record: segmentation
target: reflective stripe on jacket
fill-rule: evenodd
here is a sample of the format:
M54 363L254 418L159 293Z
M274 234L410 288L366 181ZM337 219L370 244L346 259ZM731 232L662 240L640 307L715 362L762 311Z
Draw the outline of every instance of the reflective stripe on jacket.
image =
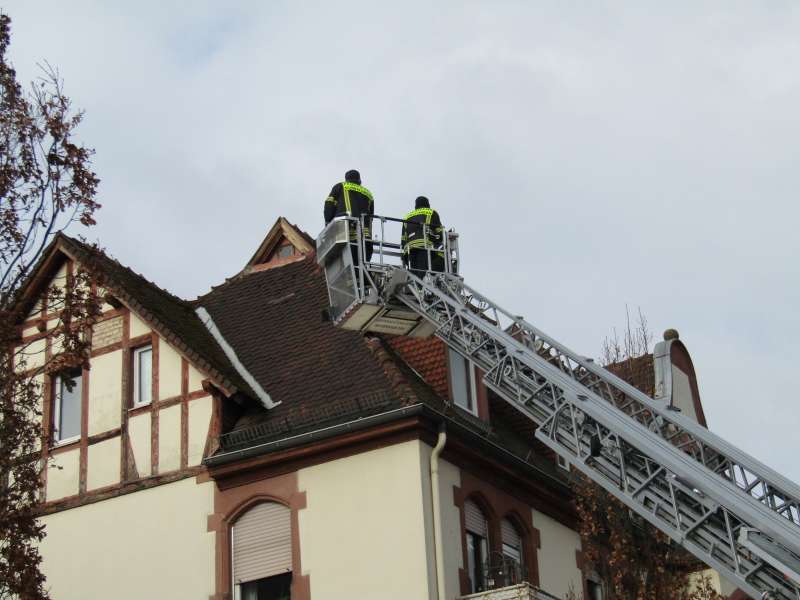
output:
M371 238L371 217L374 213L374 203L372 194L368 189L358 184L349 182L341 182L334 185L324 204L324 216L326 225L335 217L347 215L358 218L365 216L364 223L364 234L365 238ZM351 233L352 240L357 235L353 229Z
M443 227L439 215L435 210L428 208L419 208L407 214L404 219L407 223L403 224L401 241L404 253L408 253L411 248L433 249L441 246L443 239Z

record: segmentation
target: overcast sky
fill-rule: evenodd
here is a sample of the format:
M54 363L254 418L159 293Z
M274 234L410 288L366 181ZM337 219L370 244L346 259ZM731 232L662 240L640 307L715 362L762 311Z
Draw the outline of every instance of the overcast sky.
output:
M625 323L625 304L643 309L658 340L666 327L677 328L693 356L710 428L800 482L798 387L800 212L800 6L795 2L646 3L422 2L102 2L6 0L3 7L13 17L12 55L22 80L35 76L35 62L46 59L57 66L76 105L87 110L82 139L97 150L94 164L101 179L99 225L91 232L116 258L183 297L193 298L241 269L277 217L283 215L315 236L322 224L322 203L330 188L350 168L359 168L381 214L402 216L420 193L429 196L446 224L461 232L463 270L470 284L585 355L599 356L603 338Z

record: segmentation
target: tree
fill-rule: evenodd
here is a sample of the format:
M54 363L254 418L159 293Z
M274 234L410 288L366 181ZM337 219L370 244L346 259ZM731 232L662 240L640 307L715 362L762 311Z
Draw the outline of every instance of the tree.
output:
M704 568L696 559L602 488L576 472L572 484L579 521L579 528L585 560L606 584L608 598L614 600L717 600L721 598L715 591L708 577L692 583L690 575ZM605 367L624 377L635 360L649 353L653 337L643 312L639 308L636 322L632 324L630 313L626 306L626 324L621 340L616 330L603 343L601 362ZM578 597L573 591L572 598Z
M48 429L42 425L43 375L68 365L85 364L89 329L99 306L92 287L92 265L82 265L67 277L65 286L44 291L49 314L56 316L45 324L40 337L57 338L61 352L29 369L34 346L21 337L18 325L27 316L21 299L24 287L53 238L71 224L94 225L94 212L101 206L94 200L99 180L90 167L93 151L73 141L83 113L73 110L57 71L47 64L27 92L20 84L8 57L12 20L0 13L0 570L0 598L41 599L48 598L37 544L44 538L44 526L36 519L42 470L47 465Z

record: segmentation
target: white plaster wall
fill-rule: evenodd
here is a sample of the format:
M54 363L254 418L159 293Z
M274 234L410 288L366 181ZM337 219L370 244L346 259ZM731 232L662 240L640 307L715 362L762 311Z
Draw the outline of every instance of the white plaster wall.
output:
M89 403L88 410L89 436L108 431L120 426L121 406L122 399L121 380L123 364L122 351L114 351L91 359L91 369L89 373Z
M542 513L532 509L533 526L539 530L541 546L538 551L538 562L541 588L546 592L559 597L563 597L569 592L571 584L579 597L582 593L582 575L576 564L576 551L580 550L581 546L579 534Z
M136 315L132 311L130 314L130 337L132 338L151 333L150 327Z
M446 596L448 600L460 595L459 569L463 568L463 559L460 512L454 501L454 487L461 487L460 469L452 464L439 458L439 493L441 512L441 528L444 558L444 565ZM433 538L432 498L430 492L430 458L433 448L423 443L421 449L423 484L425 495L426 526L429 558L429 575L432 593L434 593L436 583Z
M159 411L159 444L158 457L159 463L158 467L159 473L164 473L175 470L180 469L181 431L181 405L174 405Z
M55 500L77 494L79 490L79 472L80 452L78 448L76 448L59 454L53 457L48 466L46 497L48 501Z
M41 317L41 313L42 303L41 299L37 299L32 308L28 314L27 319L32 319Z
M191 466L200 464L202 460L208 433L212 412L212 399L209 395L189 402L188 406L189 410L188 437L188 465Z
M17 362L18 370L22 368L30 370L38 368L44 365L45 359L45 354L46 342L44 338L30 342L18 351L18 358ZM24 360L24 366L22 363Z
M120 437L118 436L93 445L88 446L87 467L87 489L91 490L120 483Z
M307 508L298 512L303 572L310 575L312 598L346 599L353 598L428 598L429 589L425 539L421 463L421 441L409 441L303 469L298 472L299 489L306 492Z
M697 421L697 415L695 410L689 377L680 369L673 365L672 368L672 382L673 387L672 394L673 405L677 406L681 410L682 414L696 421Z
M193 366L190 363L188 371L189 378L188 379L188 391L189 393L202 390L202 382L205 376Z
M144 477L151 475L151 417L150 412L129 417L128 422L128 428L129 440L131 445L136 466L139 476Z
M27 337L33 335L39 334L40 332L37 325L30 325L32 326L25 327L22 331L22 338Z
M58 600L140 600L144 598L167 598L177 600L207 600L214 592L214 576L215 536L207 531L207 518L213 509L213 483L197 484L194 477L43 517L47 535L41 544L43 568L52 597Z
M67 269L67 262L65 262L59 269L53 278L50 284L51 288L62 288L66 285ZM54 312L63 308L63 298L56 301L51 300L48 304L48 312Z
M114 310L114 307L109 304L105 302L101 302L100 310L103 313ZM108 292L104 287L98 286L96 291L98 298L104 298Z
M701 582L701 578L708 578L710 581L714 590L725 598L734 593L738 588L727 580L721 577L719 573L713 569L707 569L694 573L690 576L689 583L689 587L690 591L695 590Z
M177 396L181 394L181 358L180 354L165 342L162 337L159 347L159 399L163 400L169 398Z

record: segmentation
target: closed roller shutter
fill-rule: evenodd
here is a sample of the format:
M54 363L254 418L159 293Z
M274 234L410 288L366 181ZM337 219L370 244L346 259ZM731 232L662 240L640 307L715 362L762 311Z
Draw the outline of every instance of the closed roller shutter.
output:
M520 551L522 547L522 540L517 530L511 522L507 519L503 519L501 522L501 532L503 544L507 545Z
M291 536L290 509L280 504L269 502L256 505L236 521L233 528L233 577L235 583L243 583L291 571Z
M464 505L465 517L465 524L466 530L476 534L484 538L488 538L488 529L486 519L483 513L476 503L470 500L467 500Z

